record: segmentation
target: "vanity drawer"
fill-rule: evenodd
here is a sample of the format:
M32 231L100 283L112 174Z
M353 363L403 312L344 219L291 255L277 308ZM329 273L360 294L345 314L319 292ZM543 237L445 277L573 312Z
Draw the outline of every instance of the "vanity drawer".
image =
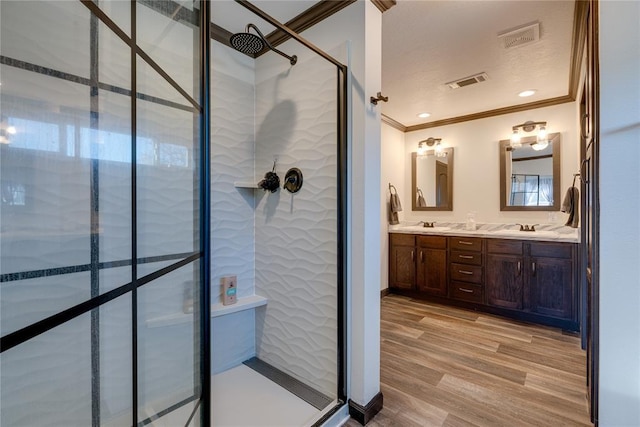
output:
M479 252L467 252L451 250L451 256L450 261L456 263L473 265L482 266L482 254Z
M482 286L478 285L460 282L451 282L450 287L450 297L457 300L467 301L472 302L479 303L483 303L483 290Z
M523 254L523 242L518 240L487 239L487 252L490 253L502 254L521 255Z
M390 233L390 244L394 245L403 246L415 246L415 236L411 234Z
M541 257L564 258L568 259L572 258L572 248L571 243L549 243L532 242L530 245L530 253L532 257Z
M419 247L437 249L447 249L447 238L439 236L417 236L417 243Z
M459 281L475 283L480 284L482 283L482 267L478 266L474 266L461 264L451 263L450 274L451 272L451 279L455 281Z
M467 251L481 251L482 247L482 239L480 238L453 237L450 237L450 245L451 249L455 249Z

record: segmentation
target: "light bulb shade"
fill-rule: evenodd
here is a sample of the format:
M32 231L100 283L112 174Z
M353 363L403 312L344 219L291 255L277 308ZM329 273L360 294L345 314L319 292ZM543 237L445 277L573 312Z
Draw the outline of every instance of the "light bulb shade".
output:
M17 130L15 126L8 126L6 130L7 133L13 135L15 135L17 132Z
M422 141L420 143L419 141L418 147L417 154L423 156L421 155L425 155L427 148L426 142Z
M540 141L539 139L538 142L531 144L531 147L536 151L540 151L546 149L549 144L548 140L545 139L545 140Z
M435 152L436 157L445 157L447 154L441 142L437 142L434 150Z
M515 129L514 128L513 133L511 136L511 146L516 148L521 147L521 139L520 134L519 134L517 129Z
M544 126L540 126L539 129L537 136L538 137L538 141L546 140L547 138L547 134L546 127Z

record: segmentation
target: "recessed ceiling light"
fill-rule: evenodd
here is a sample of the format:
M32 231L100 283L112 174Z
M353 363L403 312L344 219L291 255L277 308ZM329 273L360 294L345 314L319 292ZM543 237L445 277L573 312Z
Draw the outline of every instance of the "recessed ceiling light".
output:
M425 113L421 113L417 115L417 117L422 118L427 118L431 116L431 114L430 113L424 112Z
M12 135L15 135L17 132L17 128L16 130L15 126L8 126L6 130L6 132Z
M519 93L518 96L523 97L528 97L533 95L537 92L534 90L526 90L524 91Z

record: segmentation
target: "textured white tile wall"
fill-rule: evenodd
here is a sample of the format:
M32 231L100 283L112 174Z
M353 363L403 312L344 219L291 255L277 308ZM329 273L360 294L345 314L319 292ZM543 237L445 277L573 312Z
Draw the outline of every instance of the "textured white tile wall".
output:
M256 293L270 299L265 310L258 312L256 319L257 356L330 396L336 394L337 284L337 133L336 68L319 57L299 61L293 68L282 58L281 72L268 78L258 75L256 90L256 173L259 177L271 169L277 157L276 171L282 182L288 168L298 167L305 177L302 189L294 195L282 189L274 193L258 193L256 212Z
M214 61L212 77L211 182L211 267L212 303L220 302L221 289L219 285L221 276L234 275L238 276L238 297L254 294L254 209L255 205L254 190L235 188L234 181L254 182L254 85L218 70Z
M212 44L213 59L212 70L211 171L211 282L212 303L221 302L220 277L228 275L237 275L239 297L255 294L254 281L254 220L255 200L254 189L234 188L234 182L257 182L254 178L254 123L255 117L254 60L217 43ZM255 355L255 315L253 310L212 318L212 373L218 373L237 365Z

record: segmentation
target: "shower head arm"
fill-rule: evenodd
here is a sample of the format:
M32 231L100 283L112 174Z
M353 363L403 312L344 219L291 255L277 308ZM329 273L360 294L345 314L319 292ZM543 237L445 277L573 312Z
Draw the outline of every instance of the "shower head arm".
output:
M253 28L261 38L269 49L288 59L289 59L291 65L295 65L297 61L297 55L290 56L279 50L270 44L269 42L259 29L253 24L249 23L246 28L246 32L249 33L249 28Z

